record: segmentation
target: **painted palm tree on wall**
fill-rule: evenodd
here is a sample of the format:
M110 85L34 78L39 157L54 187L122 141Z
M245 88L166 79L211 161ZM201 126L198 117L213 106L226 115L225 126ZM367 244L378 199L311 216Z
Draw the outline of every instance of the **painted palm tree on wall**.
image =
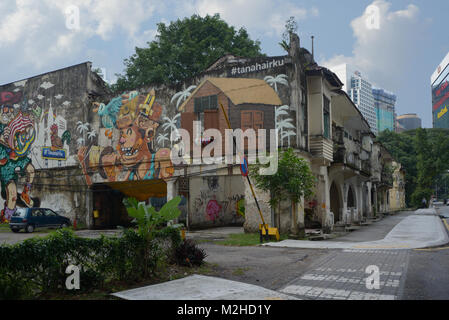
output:
M78 147L79 147L83 146L85 141L84 138L81 137L76 140Z
M89 130L90 124L86 122L87 123L80 122L82 121L78 121L77 124L77 130L82 136L77 140L77 144L80 146L85 143L87 136L86 138L86 134Z
M176 106L178 110L180 104L184 101L190 96L192 91L197 87L196 85L192 85L183 91L178 92L172 96L171 103L176 100Z
M287 118L280 120L279 117L288 115L289 106L288 105L285 105L275 108L275 128L278 129L279 138L282 145L284 139L288 137L288 146L290 146L290 137L295 135L294 131L295 127L292 123L293 119L289 118ZM292 130L284 131L288 129L294 129Z
M92 140L97 136L95 129L91 130L93 131L88 132L87 136L89 140L93 141Z
M290 147L290 137L295 136L296 136L296 134L293 130L289 130L287 131L282 133L281 137L281 141L282 141L286 138L288 138L288 147Z
M288 76L284 74L280 74L274 77L272 76L266 76L264 79L267 83L275 89L276 93L278 92L278 84L282 84L283 85L288 86Z
M157 138L156 140L159 145L162 145L163 149L165 146L165 141L169 141L168 134L169 133L162 134L164 133L160 133Z
M294 121L290 118L285 118L287 119L283 119L277 122L277 129L279 130L280 138L281 145L282 145L285 138L287 137L289 138L289 143L290 145L290 139L289 137L293 134L290 134L292 133L286 134L288 132L292 132L294 135L294 131L286 131L286 129L295 129L294 125L290 122Z
M170 118L166 116L163 117L163 120L166 121L162 126L162 129L165 131L169 129L170 131L170 147L172 147L173 142L177 140L179 138L178 125L177 127L178 118L180 118L180 113L179 113L172 118Z

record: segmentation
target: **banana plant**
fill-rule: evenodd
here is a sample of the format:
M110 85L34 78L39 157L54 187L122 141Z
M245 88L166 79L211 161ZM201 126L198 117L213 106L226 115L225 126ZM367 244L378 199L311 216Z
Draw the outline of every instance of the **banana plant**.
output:
M145 277L147 277L151 258L151 251L154 250L154 240L157 234L168 228L172 228L177 226L166 226L162 228L158 228L163 224L178 218L181 212L178 207L182 197L178 196L168 201L158 212L153 206L145 204L144 202L138 202L138 200L134 198L125 198L123 201L129 215L134 218L138 226L138 232L144 242L144 271Z
M178 218L181 212L178 206L181 201L181 197L177 196L169 201L158 211L151 205L147 205L143 202L138 202L138 200L134 198L125 198L123 201L129 215L134 218L138 226L139 233L145 240L151 241L154 237L158 226Z

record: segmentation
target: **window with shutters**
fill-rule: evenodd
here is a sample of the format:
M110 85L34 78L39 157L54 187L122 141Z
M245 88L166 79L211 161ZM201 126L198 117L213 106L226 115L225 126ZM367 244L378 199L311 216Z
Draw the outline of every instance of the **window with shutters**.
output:
M217 110L218 108L218 95L210 95L212 96L199 97L194 99L194 112L197 113L201 113L205 111L206 110Z
M324 131L324 137L330 139L330 101L327 97L323 95L324 102L323 107L323 117Z
M243 110L245 111L241 111L241 129L244 131L249 128L251 128L255 130L257 135L257 130L263 128L263 121L264 115L263 111L247 110Z
M249 110L244 110L242 111L241 112L241 128L243 132L248 129L253 129L255 132L255 136L257 140L258 134L258 129L262 129L264 125L263 118L264 120L264 115L263 111ZM247 138L244 141L244 149L247 150L251 149L252 150L256 150L257 148L257 142L256 145L252 145L249 147Z

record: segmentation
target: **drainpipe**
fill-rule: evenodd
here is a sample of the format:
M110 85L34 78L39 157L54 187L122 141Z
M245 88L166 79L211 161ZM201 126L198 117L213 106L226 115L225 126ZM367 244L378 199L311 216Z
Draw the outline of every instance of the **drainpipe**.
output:
M311 38L312 44L312 58L314 61L314 37L312 34Z

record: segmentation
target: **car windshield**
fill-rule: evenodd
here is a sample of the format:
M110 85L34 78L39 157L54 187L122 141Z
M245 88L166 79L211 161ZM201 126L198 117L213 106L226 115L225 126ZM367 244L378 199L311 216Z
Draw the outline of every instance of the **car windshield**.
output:
M26 208L17 208L17 209L13 215L11 216L16 217L22 217L22 218L26 216L27 210Z

